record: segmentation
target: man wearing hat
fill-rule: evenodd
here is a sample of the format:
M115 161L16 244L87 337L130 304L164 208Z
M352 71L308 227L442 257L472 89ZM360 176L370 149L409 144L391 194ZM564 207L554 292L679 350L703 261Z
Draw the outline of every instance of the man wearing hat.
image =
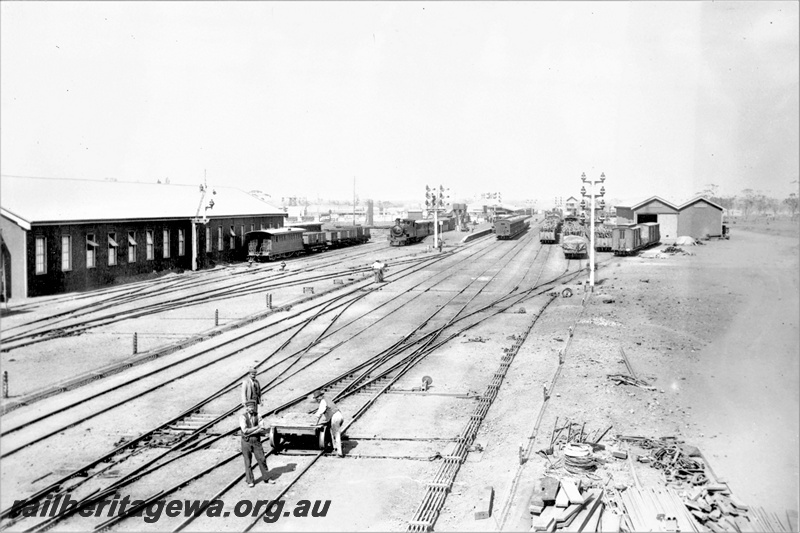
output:
M343 417L338 407L330 399L326 398L324 394L321 390L317 390L313 395L313 399L320 402L319 408L316 415L318 417L317 424L329 424L334 448L339 457L343 457L341 438L341 428L343 424Z
M256 460L260 469L264 483L274 484L276 482L269 478L269 472L267 467L265 455L261 442L261 435L266 434L266 429L258 417L256 410L256 404L250 400L246 405L247 411L240 416L239 422L241 430L241 447L242 455L244 460L246 480L250 488L254 486L254 480L251 463L252 459L251 455L255 455Z
M261 387L256 377L257 375L257 371L255 367L251 367L248 372L248 376L243 380L241 394L242 404L245 408L248 402L254 402L257 413L258 407L261 403Z

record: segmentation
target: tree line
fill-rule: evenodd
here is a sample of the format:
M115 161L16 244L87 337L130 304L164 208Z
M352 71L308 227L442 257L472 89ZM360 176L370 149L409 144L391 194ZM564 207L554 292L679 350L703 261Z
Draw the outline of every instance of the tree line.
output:
M702 196L724 208L729 212L738 210L746 220L749 216L760 216L769 215L776 216L780 213L790 214L793 220L797 219L799 207L800 209L798 194L793 192L788 197L781 199L768 196L764 194L759 190L749 189L742 190L740 195L725 196L717 194L718 186L710 183L705 189L696 195Z

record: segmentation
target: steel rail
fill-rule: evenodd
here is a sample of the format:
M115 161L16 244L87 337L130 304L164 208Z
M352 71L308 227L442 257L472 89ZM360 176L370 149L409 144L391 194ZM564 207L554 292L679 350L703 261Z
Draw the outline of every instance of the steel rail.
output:
M102 462L110 456L120 450L128 447L142 439L140 437L131 442L126 443L100 459L96 460L89 464L77 470L74 474L82 472ZM43 489L32 496L26 501L26 504L39 499L57 488L58 484L68 479L73 476L68 475L50 486ZM197 410L198 406L194 406L183 413L183 416L176 417L176 420L183 417L188 414ZM14 508L4 511L0 517L7 516ZM174 451L175 447L168 450L158 458L156 460L170 452ZM304 395L289 403L294 403L305 398L305 395ZM181 447L184 443L189 442L190 438L177 445ZM438 262L442 258L437 257L434 262ZM175 420L173 420L166 424L172 424ZM118 484L114 484L115 487Z
M300 400L304 399L305 395L304 395L291 402L288 403L295 403ZM165 453L167 453L173 450L167 450L169 451ZM119 485L117 484L119 483L115 484L113 485L115 486ZM221 435L220 437L224 436L225 435ZM208 445L206 443L206 445L204 447ZM188 441L183 441L186 442ZM215 438L214 440L216 440ZM108 488L107 490L109 490ZM104 492L106 492L105 490Z

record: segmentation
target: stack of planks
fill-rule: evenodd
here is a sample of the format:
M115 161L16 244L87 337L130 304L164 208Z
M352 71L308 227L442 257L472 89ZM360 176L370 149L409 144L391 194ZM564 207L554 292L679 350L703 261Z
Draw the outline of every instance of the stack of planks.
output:
M629 531L701 531L700 526L684 504L682 500L675 491L669 488L643 488L639 489L630 487L621 493L621 499L624 506L625 518Z
M615 513L604 513L603 488L593 488L582 492L573 480L566 478L559 480L548 477L539 480L539 485L534 490L529 508L532 515L532 524L531 531L595 532L599 531L618 532L620 527L620 516Z

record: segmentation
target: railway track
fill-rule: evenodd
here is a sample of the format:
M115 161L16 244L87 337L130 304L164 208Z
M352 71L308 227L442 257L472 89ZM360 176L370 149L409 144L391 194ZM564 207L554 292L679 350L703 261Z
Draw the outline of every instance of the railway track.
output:
M246 294L255 294L293 286L329 280L368 271L370 266L363 266L339 272L301 277L297 276L315 271L316 265L285 272L274 273L270 276L241 281L242 277L254 277L260 269L229 272L218 278L225 283L220 286L164 299L170 294L189 291L206 286L210 280L203 278L188 281L180 280L170 285L160 281L153 286L157 289L144 292L147 286L97 302L5 329L0 351L6 352L34 344L81 333L91 329L141 317L177 309L184 309L189 306L221 301L239 297ZM70 323L67 322L108 310L106 314ZM342 258L338 261L324 263L326 268L337 265L346 259ZM365 252L357 255L351 254L348 259L369 253ZM149 304L142 301L156 299ZM121 306L130 306L126 310Z
M442 259L442 257L438 257L436 258L432 258L433 261L438 261ZM75 472L78 472L84 471L87 469L85 468L83 469L78 469L80 470ZM92 465L87 465L87 467L90 467L94 465ZM47 492L48 492L46 489L43 493L43 494ZM395 276L399 276L399 272L398 274L395 274ZM35 495L34 498L35 500Z
M409 365L414 360L413 356L409 356L410 358L400 363L395 363L394 366L390 366L390 370L385 370L381 372L377 372L378 368L376 365L381 360L372 360L370 363L369 371L362 367L358 376L354 376L354 372L359 372L359 368L355 367L353 372L348 373L347 376L340 376L338 380L348 380L341 390L340 394L352 394L364 389L364 387L370 384L374 384L376 379L386 379L390 374L386 372L396 372L394 378L395 382L402 374L402 364ZM214 441L228 435L224 434L217 437L210 438L211 442L198 441L193 445L189 447L186 443L192 442L193 438L185 439L182 444L178 444L171 448L160 458L155 461L165 457L167 453L179 454L184 453L189 454L198 449L204 449L211 445ZM149 472L148 467L144 466L131 472L122 479L103 490L101 490L99 494L95 494L94 499L83 502L88 503L91 501L96 501L109 494L108 490L115 489L120 487L119 482L126 480L131 480L139 474L145 475ZM29 497L29 501L35 501L61 488L60 484L56 483ZM430 332L427 336L422 336L414 341L414 344L420 343L424 346L430 347L438 335L440 335L443 328L431 336ZM300 401L305 397L305 392L304 394L273 411L277 412L290 406ZM448 328L447 324L452 324L456 322L465 320L467 316L472 316L480 310L461 317L456 320L458 313L443 326ZM504 299L499 299L481 310L484 311L502 303ZM198 431L193 434L199 436L202 431L211 427L214 423L209 423L204 426ZM382 359L381 364L385 363L390 360L385 358L392 352L381 354ZM76 470L76 473L87 474L87 468ZM421 352L417 352L418 357L422 353L430 353L423 348ZM517 295L518 298L525 298L527 293L521 293L521 295ZM432 318L427 318L422 325L427 324ZM104 466L99 470L107 470L109 466ZM466 308L466 303L459 313L463 312ZM237 405L229 415L240 407ZM169 460L170 462L181 458L177 457ZM190 408L187 413L196 411ZM510 304L515 306L518 300ZM93 466L98 466L100 462L96 462ZM7 518L7 512L2 515ZM236 432L235 428L230 432ZM68 478L59 481L67 481ZM47 527L46 523L41 527ZM354 379L359 376L361 379ZM71 485L70 489L74 488ZM467 328L473 326L466 326ZM387 386L383 390L389 387Z

